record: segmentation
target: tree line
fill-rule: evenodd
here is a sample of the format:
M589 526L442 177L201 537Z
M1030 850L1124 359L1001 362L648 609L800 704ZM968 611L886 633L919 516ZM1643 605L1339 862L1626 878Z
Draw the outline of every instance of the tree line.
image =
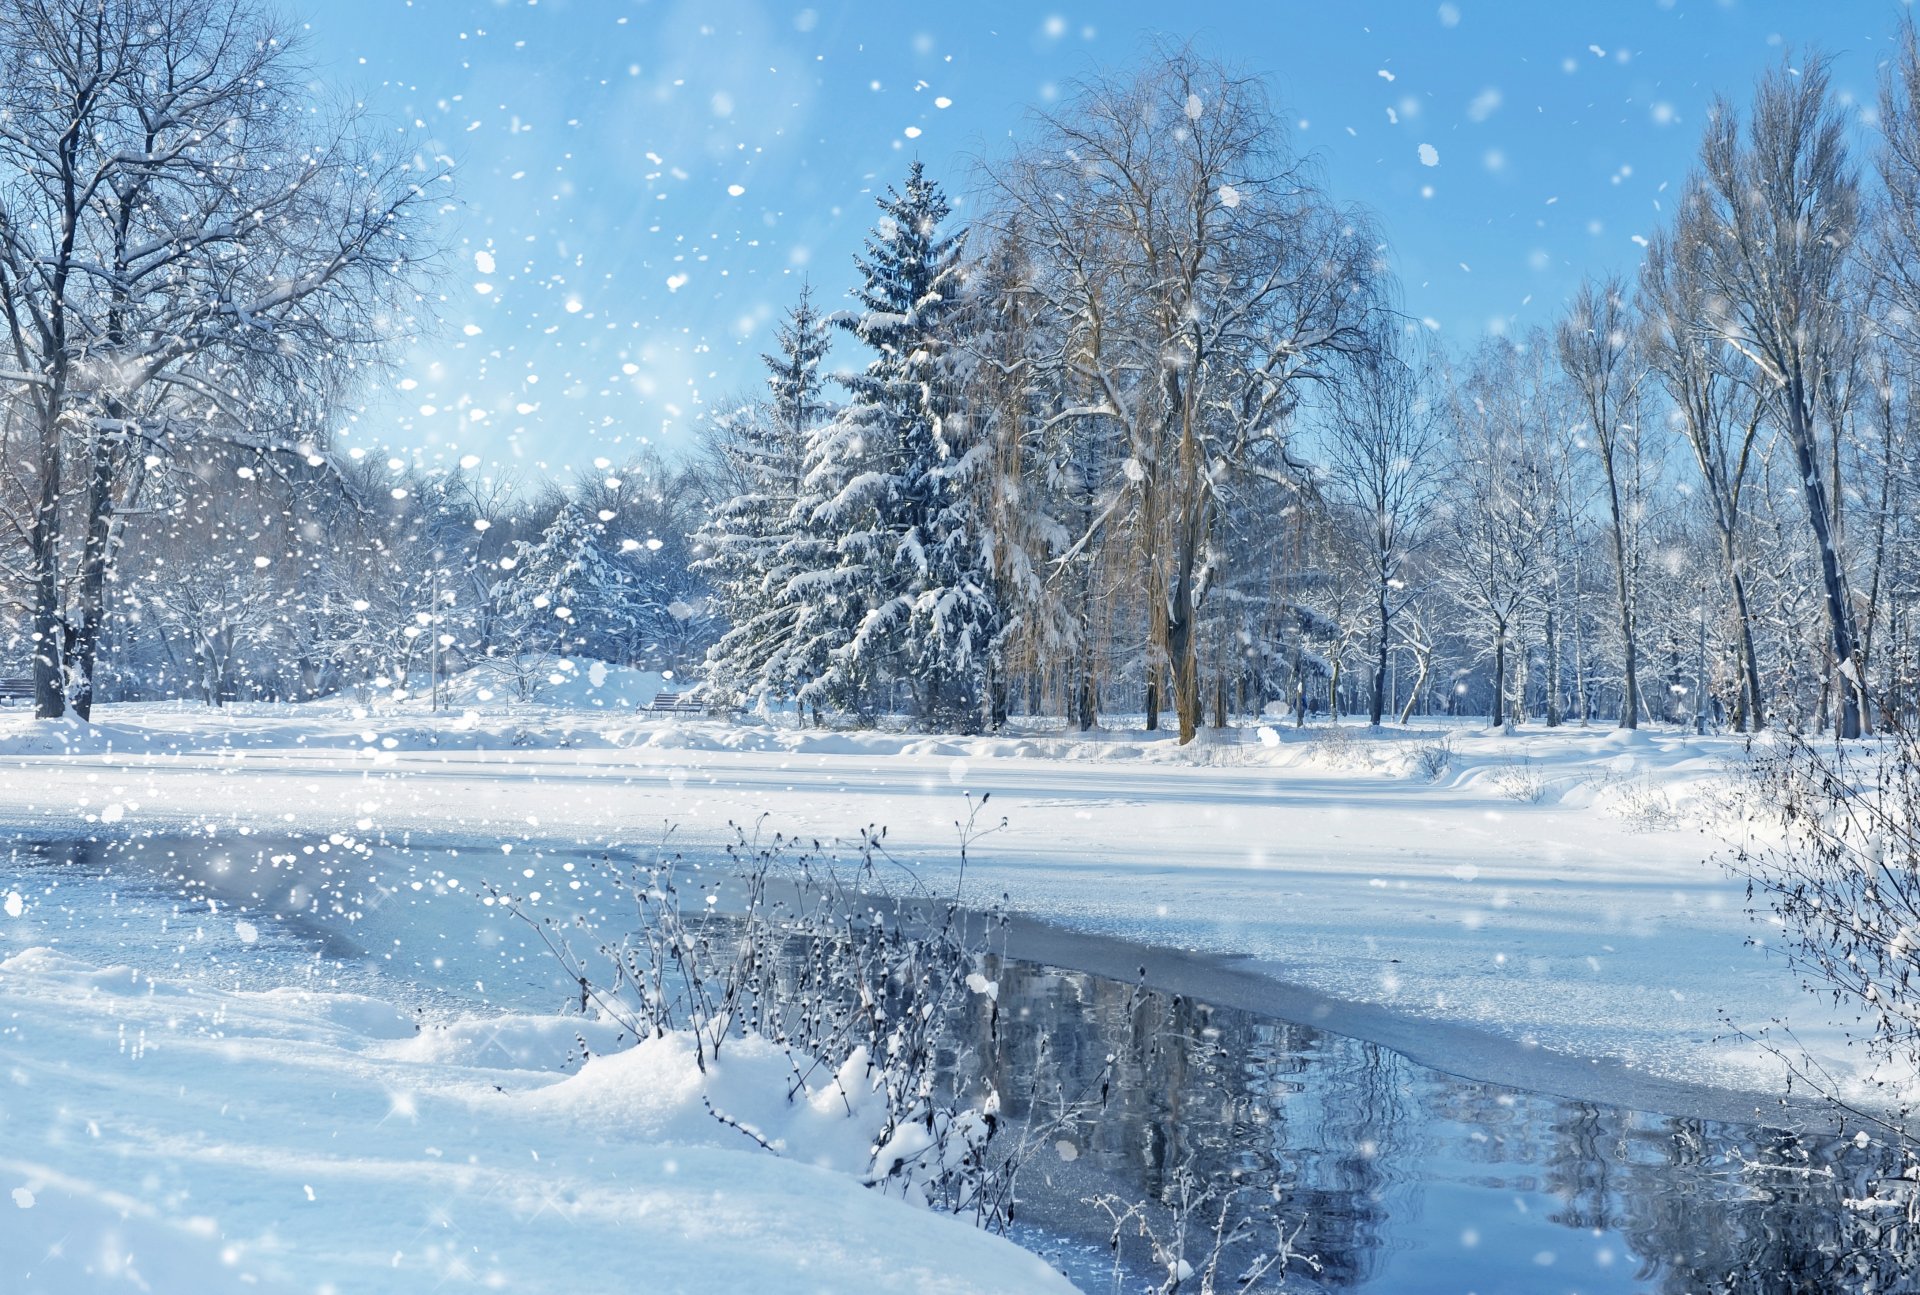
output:
M681 461L644 453L544 485L337 450L327 430L432 299L424 284L447 168L354 112L315 113L286 35L258 12L216 0L29 0L0 15L7 102L0 114L0 456L6 491L0 579L44 716L106 696L312 697L350 688L411 693L480 663L531 695L563 654L703 675L716 702L847 724L900 716L928 730L995 729L1022 715L1091 728L1107 715L1140 714L1188 739L1239 716L1486 714L1496 723L1669 722L1747 730L1773 723L1856 734L1913 708L1917 559L1911 377L1920 342L1920 62L1909 27L1884 75L1875 145L1862 166L1820 57L1768 71L1745 106L1716 100L1692 171L1634 273L1587 279L1549 326L1450 356L1400 310L1383 235L1369 213L1338 201L1276 115L1264 83L1180 45L1158 45L1138 68L1090 74L970 176L965 211L919 163L882 195L845 304L803 288L776 334L763 394L731 402Z
M918 167L881 205L852 309L828 317L804 294L769 358L769 393L718 422L710 451L731 483L700 532L701 562L731 625L708 658L714 682L736 698L790 700L807 716L904 711L929 727L999 727L1015 709L1091 727L1103 711L1170 712L1183 741L1238 714L1474 712L1505 722L1667 721L1748 731L1778 721L1850 735L1913 706L1916 469L1911 391L1920 295L1920 58L1909 26L1882 85L1879 145L1866 174L1850 159L1846 119L1820 56L1767 72L1746 109L1715 101L1693 170L1635 273L1586 279L1551 326L1447 358L1397 309L1380 236L1364 213L1338 204L1287 140L1261 85L1181 47L1163 47L1142 71L1094 77L1032 122L1015 149L982 164L973 228L949 229L950 207ZM834 324L860 343L868 367L830 400L820 370Z

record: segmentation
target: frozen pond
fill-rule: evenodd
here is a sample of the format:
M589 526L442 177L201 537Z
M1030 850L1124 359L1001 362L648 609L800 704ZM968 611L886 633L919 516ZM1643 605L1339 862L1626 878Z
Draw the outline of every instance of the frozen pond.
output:
M1786 1130L1553 1096L1437 1072L1383 1045L1188 994L1012 957L995 960L1004 1047L990 1075L967 1062L956 1083L991 1082L1016 1121L1040 1071L1070 1092L1096 1088L1109 1056L1116 1067L1108 1095L1038 1153L1023 1176L1016 1230L1024 1243L1050 1254L1090 1291L1112 1286L1103 1222L1086 1198L1165 1201L1184 1166L1201 1182L1240 1184L1301 1228L1294 1247L1319 1265L1291 1270L1296 1288L1375 1292L1671 1292L1914 1289L1889 1255L1866 1243L1846 1199L1870 1193L1883 1153L1832 1129ZM45 943L87 960L248 988L294 983L372 993L433 1013L480 1009L558 1010L574 992L525 929L479 901L483 881L510 882L561 911L599 903L586 855L547 850L501 855L330 839L148 838L113 843L15 848L0 882L35 896L30 921L1 927L7 946ZM1123 1289L1140 1289L1143 1255L1132 1241L1122 1247ZM123 917L118 924L65 919L106 905ZM1882 1285L1862 1286L1861 1265L1879 1271ZM983 1036L984 1019L960 1026Z

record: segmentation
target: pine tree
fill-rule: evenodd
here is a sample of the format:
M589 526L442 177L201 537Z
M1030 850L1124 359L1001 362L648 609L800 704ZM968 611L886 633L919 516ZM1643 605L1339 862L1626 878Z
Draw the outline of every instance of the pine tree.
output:
M806 446L824 411L820 365L830 344L826 320L813 308L810 290L805 287L777 336L778 350L761 358L769 370L770 404L735 411L720 452L738 492L715 505L700 535L701 557L695 566L711 583L732 627L707 653L708 677L721 692L739 697L758 695L786 696L793 686L787 663L798 624L805 620L804 592L791 586L795 577L818 565L822 542L795 510L800 500Z
M604 645L622 643L630 633L643 601L629 568L605 551L605 527L589 519L575 503L567 502L536 541L516 544L515 566L504 595L513 638L519 649L537 652L586 653Z
M873 355L864 372L846 380L850 398L845 410L809 447L807 485L817 499L808 516L836 536L833 565L804 575L804 587L818 598L815 621L800 665L826 665L803 686L802 695L840 696L863 708L878 685L904 679L913 695L916 718L926 728L978 727L986 664L1000 618L980 488L987 464L986 449L958 399L964 376L953 340L964 288L963 235L940 231L951 205L915 161L903 189L880 198L881 218L856 262L864 282L854 295L863 309L841 322Z

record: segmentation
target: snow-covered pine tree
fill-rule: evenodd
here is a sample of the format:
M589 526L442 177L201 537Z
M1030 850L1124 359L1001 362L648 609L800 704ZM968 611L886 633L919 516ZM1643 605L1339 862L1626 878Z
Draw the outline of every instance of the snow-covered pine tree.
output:
M516 544L515 564L505 595L512 651L540 653L588 653L605 644L623 641L638 610L639 593L630 570L605 550L605 529L570 501L563 505L537 541Z
M986 448L958 398L963 379L953 339L964 285L963 235L941 232L951 205L916 160L903 187L879 199L882 215L856 262L864 282L854 294L862 309L842 322L873 354L864 372L846 379L850 400L839 418L817 438L809 456L808 485L823 496L809 516L837 537L833 569L808 574L801 585L832 600L812 644L851 624L852 633L828 652L829 667L801 690L862 698L878 683L904 680L912 695L915 720L925 728L974 730L980 725L987 658L1001 618L992 575L992 548L980 488L987 464Z
M715 503L699 535L700 557L694 566L710 583L731 627L707 654L707 673L716 690L733 697L786 696L792 686L785 665L798 625L804 618L803 593L790 587L793 578L818 565L821 543L797 512L808 443L825 412L820 365L830 344L827 321L812 305L810 289L805 287L777 334L777 351L762 357L769 371L770 403L735 410L718 449L734 494Z

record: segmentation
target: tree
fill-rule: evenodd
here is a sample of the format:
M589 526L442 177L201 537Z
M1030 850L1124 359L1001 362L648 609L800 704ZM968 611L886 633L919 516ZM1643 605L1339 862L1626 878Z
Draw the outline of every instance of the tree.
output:
M1403 577L1410 550L1418 544L1436 499L1440 449L1439 422L1421 374L1383 342L1376 349L1374 362L1359 369L1335 394L1330 422L1330 482L1333 492L1354 514L1362 535L1372 615L1373 676L1369 706L1370 724L1378 726L1387 707L1386 689L1395 618L1412 598Z
M506 585L508 614L517 631L510 636L514 650L562 654L584 652L603 642L624 640L639 611L640 597L629 572L605 548L605 525L591 520L575 502L566 501L537 541L517 544L514 567Z
M987 655L1001 621L980 494L988 454L961 406L952 324L962 305L964 236L941 231L951 206L916 160L903 187L880 197L881 218L856 262L864 282L854 295L862 309L841 322L873 355L864 371L846 379L849 402L814 446L809 483L826 494L808 519L836 537L836 571L826 582L807 582L812 590L847 599L859 611L851 635L833 647L826 682L851 691L874 679L904 679L920 722L931 727L978 727Z
M1637 729L1641 705L1637 669L1636 598L1638 547L1634 537L1642 430L1636 406L1644 370L1621 279L1611 278L1599 284L1584 280L1555 335L1560 363L1579 395L1601 465L1609 508L1610 533L1616 578L1616 603L1623 651L1623 698L1618 724L1623 729Z
M1741 535L1742 501L1766 404L1747 382L1746 361L1713 330L1705 278L1700 263L1706 242L1697 226L1698 208L1686 207L1673 234L1655 233L1643 265L1641 279L1646 346L1652 365L1661 378L1698 467L1736 617L1740 685L1734 719L1735 730L1765 727L1766 713L1755 646L1744 547Z
M1055 509L1085 501L1086 492L1054 432L1061 426L1049 417L1066 399L1056 386L1060 370L1041 359L1055 335L1043 300L1032 290L1025 246L1017 237L996 239L972 269L965 316L957 329L962 402L987 453L981 485L985 533L991 537L993 585L1001 606L1000 622L987 654L988 727L999 730L1008 720L1016 677L1022 675L1037 689L1059 681L1072 693L1066 707L1083 730L1095 723L1095 688L1089 626L1091 562L1084 552L1071 562L1056 563L1068 537Z
M1840 702L1835 727L1841 737L1858 737L1863 725L1861 669L1853 611L1834 529L1833 501L1825 483L1815 426L1822 387L1844 362L1845 317L1852 308L1848 265L1861 219L1858 185L1847 156L1844 114L1828 99L1828 60L1814 55L1795 68L1783 64L1760 78L1744 138L1733 105L1717 99L1701 144L1700 167L1683 197L1682 219L1701 241L1700 269L1714 310L1711 326L1752 363L1790 444L1818 565Z
M338 378L385 345L420 245L408 238L426 193L409 150L379 147L353 115L315 112L292 32L241 0L16 0L0 9L0 306L6 399L35 430L31 548L36 706L43 718L60 716L70 686L76 712L88 716L110 564L117 546L116 512L132 503L148 461L166 461L207 437L299 461L319 456ZM78 571L69 594L62 574L68 525L79 531Z
M1508 723L1508 657L1516 633L1538 594L1545 556L1541 542L1553 505L1551 486L1538 447L1527 434L1545 413L1529 400L1518 357L1509 343L1495 339L1486 344L1456 391L1453 410L1455 467L1443 509L1448 535L1445 578L1460 607L1483 624L1493 675L1492 725Z
M1286 431L1307 384L1330 377L1336 358L1364 350L1381 270L1367 220L1330 202L1308 162L1293 154L1260 84L1179 47L1160 48L1139 76L1101 76L1081 85L1062 108L1039 116L1031 142L993 170L1003 232L1027 242L1035 286L1069 334L1055 361L1067 371L1062 388L1085 396L1052 417L1119 428L1125 451L1123 485L1066 553L1079 554L1112 524L1124 528L1136 549L1134 582L1147 601L1148 716L1153 723L1160 672L1170 670L1182 742L1197 734L1201 702L1198 632L1205 603L1228 559L1217 543L1224 484L1237 473L1294 483L1298 468L1286 452Z
M801 594L791 583L815 556L807 520L798 514L807 445L826 412L820 366L830 345L827 322L812 306L811 291L805 287L777 336L778 350L762 357L769 373L770 403L745 403L716 423L715 454L729 494L713 504L699 534L696 569L711 581L730 626L707 654L708 675L722 692L736 696L785 695L791 683L777 667L796 630Z

